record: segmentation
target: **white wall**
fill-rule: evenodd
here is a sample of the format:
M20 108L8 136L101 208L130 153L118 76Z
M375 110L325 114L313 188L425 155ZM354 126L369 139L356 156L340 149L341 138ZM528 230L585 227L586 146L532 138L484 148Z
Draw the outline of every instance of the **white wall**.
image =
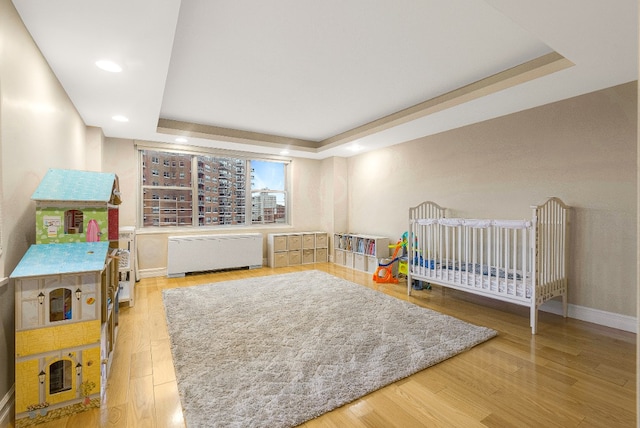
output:
M569 300L571 304L634 317L636 311L636 240L636 194L637 86L635 82L564 101L354 157L349 159L349 230L355 232L379 234L398 240L407 227L407 208L428 199L453 210L449 215L479 218L531 218L530 205L541 203L549 196L558 196L572 207Z

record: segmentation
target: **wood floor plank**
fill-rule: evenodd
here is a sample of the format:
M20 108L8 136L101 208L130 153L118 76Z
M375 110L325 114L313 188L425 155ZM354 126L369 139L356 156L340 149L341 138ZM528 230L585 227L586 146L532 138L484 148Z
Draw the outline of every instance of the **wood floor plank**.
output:
M153 380L152 376L147 376L138 378L131 379L130 386L130 397L129 404L127 409L128 413L128 426L135 427L156 427L155 415L154 392Z
M100 426L107 428L120 428L129 426L127 420L128 422L128 404L124 404L122 405L103 408L100 413L101 415L101 422Z
M150 349L151 339L151 331L150 324L147 313L144 318L139 318L136 322L135 326L132 330L132 352L141 352Z
M401 422L401 418L411 422L411 426L448 426L473 427L481 427L480 419L486 417L488 413L487 409L482 409L474 405L472 412L468 407L463 411L458 406L459 402L449 400L447 396L430 392L417 382L410 381L399 385L393 385L381 390L382 395L388 402L393 403L405 412L393 418L394 421ZM384 408L384 403L377 403L373 401L374 405ZM407 417L412 414L411 420ZM412 424L415 419L416 425Z
M382 409L377 409L373 404L369 396L368 399L361 399L352 404L347 407L349 413L353 415L366 426L371 427L377 427L394 426L395 421L383 413Z
M130 377L131 379L139 377L143 377L153 375L153 365L152 361L151 348L147 350L138 352L131 354L131 369Z
M158 428L184 428L185 424L176 381L172 381L154 386L155 414Z
M483 405L490 407L492 411L490 416L481 422L488 425L488 421L495 420L496 415L499 420L506 421L508 424L496 426L521 427L532 426L530 427L562 428L577 427L585 417L572 413L570 414L566 412L559 406L549 407L538 398L534 400L525 393L523 394L521 390L511 390L503 389L493 394L489 397L483 398Z
M119 336L116 341L116 346L113 355L113 359L111 365L111 374L116 373L119 375L110 375L107 380L106 392L104 401L108 407L112 407L127 403L128 399L130 376L130 369L132 342L129 340L122 340Z
M153 373L153 384L158 385L176 380L175 371L172 358L169 340L165 339L152 342L151 346Z
M487 371L461 361L454 361L451 359L438 364L438 374L444 377L448 383L456 383L462 386L471 393L483 396L489 395L494 393L500 389L500 379L493 377L483 377L477 375L480 373L488 375Z
M306 422L301 426L308 428L341 428L345 427L358 428L364 428L368 426L356 417L355 415L348 411L348 405L347 405L325 414Z
M161 340L167 340L169 337L165 315L164 308L161 304L160 308L149 312L150 338L151 342Z

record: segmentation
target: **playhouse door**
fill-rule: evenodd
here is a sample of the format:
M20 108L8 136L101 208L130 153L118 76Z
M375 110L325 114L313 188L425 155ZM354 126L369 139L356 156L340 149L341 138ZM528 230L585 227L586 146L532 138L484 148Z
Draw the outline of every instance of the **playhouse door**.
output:
M119 212L118 208L108 208L108 241L115 241L119 240Z

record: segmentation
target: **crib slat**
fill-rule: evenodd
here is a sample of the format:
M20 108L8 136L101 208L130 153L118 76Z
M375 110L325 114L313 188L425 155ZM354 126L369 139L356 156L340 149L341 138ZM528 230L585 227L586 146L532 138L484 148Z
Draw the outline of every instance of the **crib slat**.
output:
M512 229L511 233L513 238L512 260L511 264L512 276L512 284L513 290L512 292L514 296L517 295L516 275L517 255L517 231Z
M472 254L472 264L473 268L471 276L472 286L476 287L476 278L477 276L476 267L478 264L477 252L478 238L478 229L474 228L471 230L472 240L472 244L471 248Z
M498 271L504 263L504 240L503 233L501 229L497 228L497 238L496 242L498 243L498 255L496 259L497 262L495 267ZM504 284L502 280L498 274L496 278L497 287L495 291L499 293Z
M527 230L522 228L521 245L521 249L522 255L521 253L522 269L521 267L522 275L522 286L521 291L522 295L526 297L528 264L527 255L528 246L527 237Z
M465 274L465 280L467 285L470 285L471 278L473 277L473 271L470 272L469 266L472 256L472 245L473 245L471 229L467 227L463 228L465 235L467 245L465 245L467 255L465 256L464 265L461 261L461 265L464 270Z
M437 227L439 238L438 244L440 248L439 248L438 252L440 271L441 269L441 277L445 279L446 272L442 270L444 269L444 264L443 249L442 245L443 241L443 236L444 230L443 226L439 225Z
M488 245L489 250L487 252L487 266L491 266L492 261L491 257L494 255L493 252L493 248L491 237L492 239L493 233L493 228L492 228L487 231L488 241L489 241L487 245ZM491 284L491 276L489 275L487 279L489 281L488 283L488 287L490 290L492 289Z
M479 262L481 267L486 263L484 259L484 236L486 232L484 229L481 229L480 234L480 258ZM485 279L484 270L483 267L480 273L480 287L484 288L483 286Z

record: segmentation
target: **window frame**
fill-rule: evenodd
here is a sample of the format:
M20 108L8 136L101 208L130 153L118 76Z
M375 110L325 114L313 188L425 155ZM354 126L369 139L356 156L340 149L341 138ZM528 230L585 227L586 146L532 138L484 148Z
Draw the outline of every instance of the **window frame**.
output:
M220 149L207 149L199 147L168 145L146 142L137 142L135 146L138 166L137 181L136 216L140 229L147 231L197 230L243 228L265 228L291 226L291 208L292 204L291 179L290 173L292 160L286 157L246 152L238 152ZM235 224L220 224L220 209L213 210L217 217L211 221L207 216L201 225L199 224L198 207L198 156L242 160L245 166L244 195L244 222ZM144 190L163 189L191 190L191 224L161 225L145 225L144 200ZM184 187L153 185L156 183L161 184L157 174L146 178L152 180L151 184L144 183L144 151L163 152L189 156L191 164L191 187ZM284 199L284 221L268 223L253 220L253 194L258 192L282 194ZM284 189L253 189L251 161L274 162L283 164L284 182ZM163 163L157 157L149 155L148 159L151 164L145 166L151 170ZM211 187L212 191L211 198L218 201L220 195L212 189L219 189L219 184L217 180ZM181 159L179 165L184 166ZM233 175L238 173L234 170Z

